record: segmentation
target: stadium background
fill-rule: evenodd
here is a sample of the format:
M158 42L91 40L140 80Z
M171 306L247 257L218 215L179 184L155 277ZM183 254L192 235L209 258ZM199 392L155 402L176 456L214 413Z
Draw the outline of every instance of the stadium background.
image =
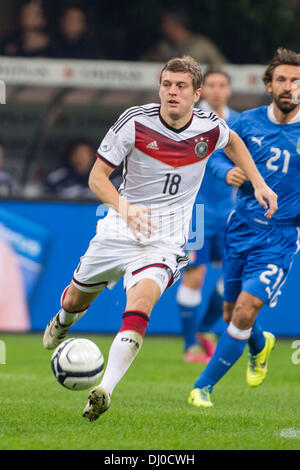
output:
M50 198L44 194L41 183L44 174L57 167L66 141L76 136L90 139L96 148L107 129L124 109L133 105L157 101L156 80L160 65L143 63L138 58L159 39L159 19L162 11L172 6L181 6L182 2L142 1L123 2L115 15L115 5L108 1L94 2L87 0L75 3L87 12L90 36L96 46L96 58L91 61L47 58L0 57L0 79L6 84L6 104L0 107L0 144L4 151L6 167L17 181L20 189L16 197L1 197L0 220L0 236L14 248L22 272L30 317L27 326L15 324L12 329L42 331L51 316L58 310L60 296L95 230L98 203L93 200L66 200L58 197ZM298 50L300 41L299 22L299 1L268 0L264 2L245 0L216 1L185 1L185 6L190 13L190 29L209 36L222 50L230 63L224 67L230 72L233 82L233 94L230 105L240 110L268 103L260 78L264 66L279 45ZM262 326L280 336L300 336L299 293L300 261L297 257L278 306L272 309L265 307L260 314ZM121 281L112 292L105 292L91 307L89 313L73 328L78 331L113 332L119 329L125 298ZM180 334L180 322L175 301L176 285L164 295L155 308L149 327L148 333ZM0 0L1 9L0 22L1 39L13 32L16 26L18 12L23 2ZM55 0L44 3L50 31L55 30L57 18L62 7L71 3ZM217 272L211 268L203 302L204 306ZM0 318L15 313L2 308Z

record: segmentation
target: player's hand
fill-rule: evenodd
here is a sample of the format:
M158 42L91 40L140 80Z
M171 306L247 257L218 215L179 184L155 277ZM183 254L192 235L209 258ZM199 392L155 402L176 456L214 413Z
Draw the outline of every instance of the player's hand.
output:
M297 80L293 82L292 87L292 99L293 103L298 104L300 103L300 80Z
M277 205L277 193L273 192L271 188L265 184L254 189L254 193L257 200L262 207L267 210L264 215L267 218L271 218L277 210L278 206Z
M141 234L148 238L154 233L156 227L151 221L151 209L144 206L142 206L127 204L126 212L122 215L125 219L128 225L137 241L141 242Z
M248 179L245 173L242 169L238 167L234 167L226 173L226 177L225 180L228 185L236 186L237 187L241 186L244 182L248 181Z

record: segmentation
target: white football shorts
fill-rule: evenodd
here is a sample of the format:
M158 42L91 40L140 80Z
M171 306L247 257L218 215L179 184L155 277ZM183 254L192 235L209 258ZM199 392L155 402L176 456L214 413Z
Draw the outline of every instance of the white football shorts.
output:
M81 258L73 276L72 283L80 290L84 292L100 292L105 288L113 289L113 288L123 275L124 277L124 289L127 290L143 279L151 279L157 282L161 290L161 294L169 287L180 278L180 269L187 264L187 258L181 249L172 251L164 244L155 243L146 245L141 244L132 239L118 237L113 231L105 233L101 229L101 236L99 233L92 239L86 252Z

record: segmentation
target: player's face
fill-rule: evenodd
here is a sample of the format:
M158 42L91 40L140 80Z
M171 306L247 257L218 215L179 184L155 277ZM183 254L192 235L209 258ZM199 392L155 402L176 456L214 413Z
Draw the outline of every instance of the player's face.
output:
M185 117L189 118L192 112L193 107L198 101L200 96L201 90L200 88L195 91L192 84L192 79L189 73L174 72L168 71L164 71L162 75L159 91L159 94L161 102L161 112L163 117L166 117L173 121L183 120Z
M267 84L267 89L269 93L272 93L273 101L283 114L287 114L293 111L299 104L293 102L293 94L295 90L296 82L300 80L300 67L291 65L280 65L274 69L273 73L272 82Z
M230 98L232 90L229 82L226 76L220 73L214 73L207 76L203 84L202 91L202 96L208 103L213 109L226 106L229 98Z

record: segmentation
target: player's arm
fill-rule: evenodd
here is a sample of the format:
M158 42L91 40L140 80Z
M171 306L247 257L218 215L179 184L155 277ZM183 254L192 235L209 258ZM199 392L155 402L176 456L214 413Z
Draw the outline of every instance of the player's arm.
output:
M248 181L247 175L245 173L242 169L236 166L232 168L231 168L226 174L225 180L228 185L239 187L247 181Z
M214 153L213 157L209 159L208 166L213 175L217 178L224 181L229 185L239 187L243 184L248 180L247 176L242 169L234 165L234 164L226 155L222 149L221 149ZM241 116L238 117L231 128L233 130L240 136L243 128L242 123Z
M243 140L232 130L230 132L230 138L228 143L224 150L226 154L233 162L236 166L240 167L252 184L254 188L254 193L257 200L262 207L267 210L265 216L270 219L277 209L277 196L265 182L258 170Z
M108 178L114 169L103 161L98 158L95 163L89 175L89 186L92 192L98 196L103 203L117 211L124 219L134 234L136 239L140 241L138 234L139 232L149 237L153 231L153 227L150 220L147 216L151 214L151 209L143 206L138 206L130 204L123 198L120 195Z
M208 170L217 178L225 182L229 185L238 187L248 180L247 175L240 168L235 166L231 160L227 157L223 150L218 150L209 160L207 166Z

